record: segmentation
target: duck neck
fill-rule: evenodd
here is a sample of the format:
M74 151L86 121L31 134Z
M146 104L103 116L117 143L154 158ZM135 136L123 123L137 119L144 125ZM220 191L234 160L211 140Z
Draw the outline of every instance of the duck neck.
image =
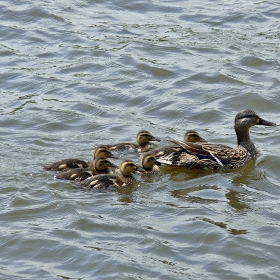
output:
M249 133L249 129L246 130L238 128L239 127L235 126L236 136L237 134L237 140L238 146L240 146L244 148L248 151L253 155L256 155L257 153L257 151L253 142L251 141Z

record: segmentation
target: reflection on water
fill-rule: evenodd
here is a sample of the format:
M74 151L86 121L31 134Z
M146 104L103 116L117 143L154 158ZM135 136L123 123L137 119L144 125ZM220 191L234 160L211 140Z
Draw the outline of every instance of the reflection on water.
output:
M237 186L237 187L243 184L250 185L250 183L253 179L254 180L256 165L256 158L254 159L245 165L240 168L236 173L236 171L232 171L236 174L233 177L232 181L233 185Z
M219 191L219 188L215 186L211 186L203 185L204 186L193 187L186 189L175 190L171 192L172 196L184 201L194 203L206 203L204 204L211 203L216 203L219 201L218 200L214 198L215 197L215 193L214 191ZM210 192L207 192L207 190L210 190ZM212 193L211 190L213 190L213 191ZM213 198L211 199L212 196Z
M244 203L244 196L246 200L246 195L245 195L233 190L231 190L226 194L226 198L227 198L229 202L228 202L230 206L234 208L234 209L238 211L242 211L246 209L250 209L250 207Z
M247 232L247 230L238 229L230 228L228 230L228 227L226 223L222 222L216 222L210 219L206 218L203 218L205 219L201 219L204 221L219 227L223 229L226 229L228 233L233 234L231 235L235 235L246 234Z

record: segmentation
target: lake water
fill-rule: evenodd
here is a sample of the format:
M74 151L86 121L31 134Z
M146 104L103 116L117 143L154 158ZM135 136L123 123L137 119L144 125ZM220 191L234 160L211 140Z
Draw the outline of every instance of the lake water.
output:
M166 145L168 137L182 139L186 130L195 128L207 141L235 146L236 140L233 124L236 112L250 107L265 119L279 124L280 87L280 3L276 1L124 1L75 1L28 1L2 0L0 6L0 37L1 129L0 146L2 181L0 200L1 244L0 279L228 279L280 279L280 185L279 126L251 128L251 137L259 151L259 157L243 167L233 171L197 171L163 167L160 174L149 177L137 176L137 183L116 191L95 192L80 188L73 182L54 180L54 172L43 171L42 166L63 158L80 158L90 160L95 146L103 143L134 142L138 130L145 129L163 140L158 145ZM116 163L127 157L139 162L138 154L121 154Z

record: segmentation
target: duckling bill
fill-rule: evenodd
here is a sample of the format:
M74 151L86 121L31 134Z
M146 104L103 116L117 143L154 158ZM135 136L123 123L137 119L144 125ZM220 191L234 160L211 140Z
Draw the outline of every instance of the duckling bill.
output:
M141 161L142 165L142 167L144 170L145 171L140 173L145 174L154 174L158 172L159 172L159 167L157 167L161 165L161 163L157 161L156 157L154 155L144 154Z

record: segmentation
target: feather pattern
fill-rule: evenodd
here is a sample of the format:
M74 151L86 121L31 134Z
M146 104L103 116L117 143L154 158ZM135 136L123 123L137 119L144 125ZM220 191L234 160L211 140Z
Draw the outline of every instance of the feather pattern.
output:
M133 173L137 171L144 171L144 170L136 165L137 164L130 160L126 160L121 163L120 167L121 175L106 174L102 175L98 175L90 177L84 180L79 183L82 187L95 188L105 188L105 189L111 186L111 187L118 188L126 186L133 183L135 179L132 174Z
M78 159L74 159L72 158L60 160L58 161L43 167L45 170L60 171L64 171L69 169L80 168L94 168L94 160L98 157L103 156L107 158L116 158L116 157L112 155L111 151L107 148L103 146L98 146L95 150L92 161L86 161Z
M118 167L117 166L111 162L105 157L98 157L94 160L93 164L93 168L77 168L68 170L59 174L55 175L56 179L71 180L77 180L81 181L84 180L89 177L100 174L109 174L113 173L114 168Z
M175 166L183 166L198 169L217 169L222 167L231 168L236 168L241 166L257 156L257 151L253 143L250 139L249 132L250 127L257 125L273 126L277 124L265 120L259 117L254 111L248 109L239 112L236 116L235 121L235 130L237 137L237 147L233 148L221 144L199 143L186 143L175 140L170 140L171 142L176 144L182 148L182 152L175 152L170 154L166 157L159 160L162 163Z
M151 141L159 141L161 140L153 136L150 132L145 130L141 130L137 135L136 140L137 138L137 144L133 143L123 143L113 144L103 145L106 147L111 151L122 151L126 150L127 151L131 151L144 152L150 149L151 145L150 144Z
M187 130L184 136L184 142L179 141L174 143L178 146L164 146L157 149L152 150L148 152L144 153L143 158L146 156L152 156L156 158L157 159L157 163L160 163L169 164L170 160L172 162L177 162L176 157L182 157L182 161L186 161L188 156L189 157L191 153L190 152L186 153L185 151L185 147L179 147L181 146L177 144L179 143L191 143L202 142L206 142L206 140L201 137L198 132L197 132L193 130Z

